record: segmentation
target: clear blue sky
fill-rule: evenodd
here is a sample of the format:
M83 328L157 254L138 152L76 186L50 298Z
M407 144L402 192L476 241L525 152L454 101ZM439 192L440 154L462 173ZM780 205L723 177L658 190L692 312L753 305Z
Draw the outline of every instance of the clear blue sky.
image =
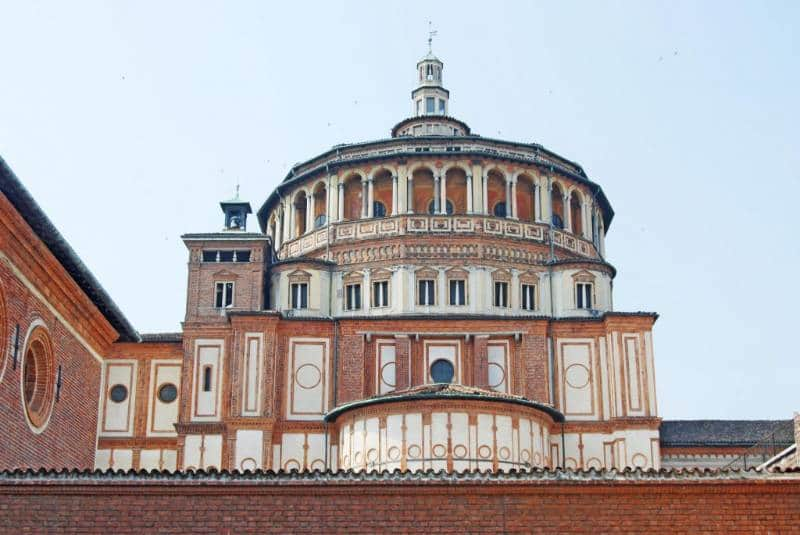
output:
M615 285L615 309L658 311L655 346L659 409L664 418L787 418L800 407L800 361L796 339L800 298L797 206L800 201L799 2L474 2L12 2L0 0L0 152L140 332L177 330L184 313L187 255L179 234L221 228L218 201L232 195L235 182L257 208L292 166L338 143L386 137L391 126L409 114L416 62L426 51L427 20L439 31L433 50L445 62L444 83L451 91L451 111L479 134L538 143L582 164L589 176L603 186L617 213L607 241L608 258L619 270Z

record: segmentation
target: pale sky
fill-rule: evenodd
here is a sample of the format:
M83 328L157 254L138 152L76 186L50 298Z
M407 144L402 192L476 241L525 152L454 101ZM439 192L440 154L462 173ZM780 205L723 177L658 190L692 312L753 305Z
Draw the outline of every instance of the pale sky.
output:
M800 301L797 205L800 201L799 2L670 1L500 2L45 2L0 0L0 152L140 333L179 330L185 310L187 252L179 235L221 229L219 201L232 195L236 182L256 210L293 165L340 143L385 138L394 124L409 115L416 61L425 54L428 19L438 31L433 50L444 62L444 85L451 91L450 112L483 136L538 143L582 165L591 179L602 186L616 212L607 240L607 257L619 271L614 283L615 310L659 312L654 334L659 411L664 418L789 418L800 406L800 356L794 339Z

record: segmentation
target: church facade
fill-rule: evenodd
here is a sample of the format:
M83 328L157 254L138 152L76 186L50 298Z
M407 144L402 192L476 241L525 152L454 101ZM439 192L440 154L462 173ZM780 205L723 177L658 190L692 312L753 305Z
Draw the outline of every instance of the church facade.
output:
M0 450L0 468L89 468L123 470L417 471L422 470L506 472L535 469L654 469L679 466L725 466L774 427L769 422L745 424L722 439L714 426L662 421L658 413L653 333L657 313L614 310L613 281L616 271L606 258L605 239L615 214L602 189L579 165L539 145L480 137L450 113L449 91L443 86L443 63L430 53L416 64L418 83L412 94L412 115L394 126L388 139L339 146L295 166L253 215L251 205L237 196L220 204L223 223L218 231L184 234L188 263L186 312L181 333L138 334L6 165L2 165L0 296L2 359L0 363L0 415L9 439Z

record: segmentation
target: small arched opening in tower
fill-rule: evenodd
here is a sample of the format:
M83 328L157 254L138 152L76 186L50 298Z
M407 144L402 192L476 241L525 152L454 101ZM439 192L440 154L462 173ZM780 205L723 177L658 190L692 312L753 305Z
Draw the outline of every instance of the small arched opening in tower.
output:
M373 217L385 217L394 213L393 200L393 180L391 171L387 169L382 169L373 174Z
M358 173L353 173L345 178L343 192L344 196L343 207L343 219L347 221L353 221L361 218L362 210L362 178Z
M516 196L517 212L517 216L520 221L531 222L535 221L535 183L533 179L530 175L524 173L519 175L517 179Z
M579 236L583 234L583 225L582 214L583 198L581 194L578 190L573 190L571 194L570 203L570 220L572 233Z
M466 214L468 210L467 199L467 175L464 169L460 167L452 167L446 171L446 191L447 199L452 207L452 214Z
M314 229L321 228L327 224L327 191L325 182L319 182L315 188L313 194L313 210L314 220L313 218Z
M551 202L552 224L555 228L562 229L564 228L564 199L563 192L558 183L553 182L551 190Z
M295 230L294 237L296 238L302 236L306 231L307 203L307 199L305 191L301 191L296 194L293 205L294 205L295 217Z
M487 193L487 197L488 201L487 206L490 215L498 217L508 217L508 205L506 193L506 180L504 174L497 169L493 169L488 172Z
M433 213L432 208L434 201L434 178L433 171L429 168L425 167L421 167L413 170L413 212L417 214L424 214Z

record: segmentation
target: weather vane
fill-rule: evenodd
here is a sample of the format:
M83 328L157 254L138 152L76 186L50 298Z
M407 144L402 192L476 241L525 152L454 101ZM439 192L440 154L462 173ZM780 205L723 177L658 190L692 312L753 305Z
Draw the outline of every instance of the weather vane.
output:
M432 29L432 22L430 21L428 22L429 26L429 32L428 30L429 36L428 38L429 52L427 53L431 54L432 52L432 43L433 37L437 35L437 31Z

